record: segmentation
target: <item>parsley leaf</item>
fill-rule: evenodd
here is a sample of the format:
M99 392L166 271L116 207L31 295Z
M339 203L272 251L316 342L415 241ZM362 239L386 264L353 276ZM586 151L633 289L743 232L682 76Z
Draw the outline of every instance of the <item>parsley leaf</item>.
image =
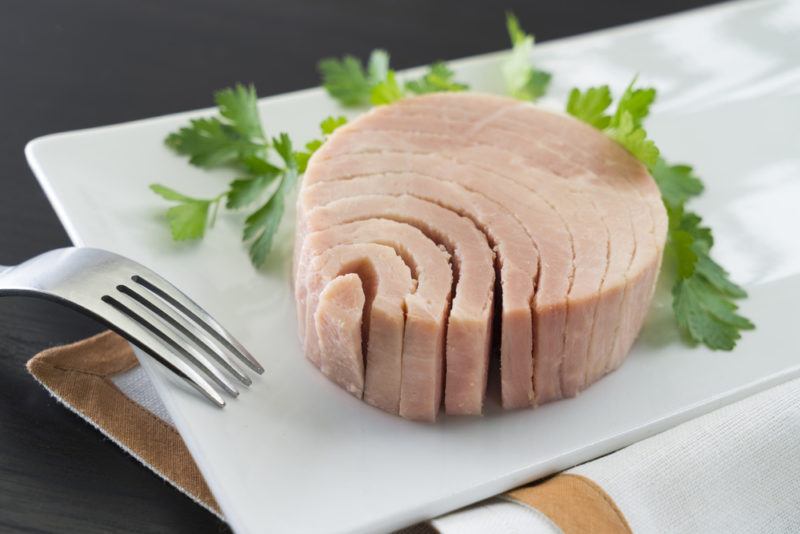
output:
M272 247L274 235L277 230L285 208L283 192L276 192L264 205L247 217L244 228L243 241L250 242L249 253L253 265L262 265Z
M667 209L667 212L670 217L670 221L677 219L677 225L673 226L690 234L695 241L702 242L708 250L713 246L714 242L712 233L710 228L702 226L702 218L698 215L694 213L685 211L684 207L680 205L679 210L673 210Z
M689 278L694 272L698 257L694 249L694 238L686 231L679 229L672 229L669 233L668 237L670 246L676 259L676 271L679 278Z
M376 49L371 52L366 71L359 58L346 54L342 59L328 58L321 60L318 65L318 69L322 77L322 85L331 96L346 107L355 107L368 105L374 86L386 80L389 72L389 55L385 50Z
M244 140L264 141L264 135L257 107L257 95L253 85L246 86L238 84L233 88L226 88L215 93L215 101L222 116L230 121L231 126Z
M649 108L656 96L655 88L643 89L633 89L638 77L634 77L617 103L617 108L604 131L648 167L655 165L659 156L659 151L654 142L648 138L646 133L641 124L643 120L649 113Z
M329 116L320 123L320 130L323 138L310 140L305 146L306 151L297 151L294 155L298 173L304 173L310 158L316 150L320 148L330 134L340 127L347 123L347 119L342 116L337 117Z
M285 165L278 187L266 202L258 209L246 218L242 241L249 242L249 252L251 260L257 266L263 264L272 247L274 238L285 210L285 197L294 186L297 180L297 167L291 141L287 134L281 133L278 138L272 139L272 145L283 160Z
M740 330L754 329L754 325L750 321L736 313L737 307L732 301L720 297L719 293L703 278L698 276L693 276L678 281L673 289L673 306L678 324L690 337L694 341L702 343L714 350L732 350L741 336Z
M592 87L583 92L576 88L571 90L567 104L567 112L579 119L603 131L648 167L655 165L659 156L659 151L654 142L648 138L641 124L643 119L649 114L649 108L656 95L655 89L634 89L635 77L618 102L614 115L610 116L606 113L612 102L612 98L608 86Z
M278 137L272 139L272 146L283 161L287 170L296 170L296 164L293 153L291 140L287 133L280 133Z
M231 209L236 209L248 206L255 202L266 189L276 180L279 175L278 173L265 174L248 177L244 177L233 180L230 184L230 188L227 194L226 208Z
M678 323L689 335L692 340L703 343L714 350L731 350L741 335L739 331L754 329L753 323L737 313L738 308L733 299L746 298L746 292L730 280L727 272L709 256L713 240L710 235L710 230L700 226L701 219L693 213L682 213L678 210L669 210L671 228L679 228L669 232L668 246L680 256L680 248L688 248L693 255L682 259L678 272L679 279L673 289L673 305ZM680 221L674 222L674 217L680 217Z
M513 13L507 11L506 16L507 29L512 45L511 53L503 63L501 68L507 89L510 95L517 99L535 101L546 93L551 79L550 73L533 67L530 62L534 44L534 36L525 33L522 29L518 20Z
M607 134L625 148L645 165L650 166L655 164L659 156L659 151L654 142L647 138L645 130L636 124L636 120L632 114L626 110L623 110L618 123L612 118L611 125L606 130Z
M703 183L698 177L694 175L692 167L687 165L674 165L670 166L663 158L658 158L657 162L649 169L652 175L659 187L665 204L670 207L675 208L684 204L691 198L700 195L704 189Z
M178 203L165 213L170 226L173 239L177 241L201 238L204 234L208 221L210 208L216 205L224 194L212 199L199 199L187 196L160 184L151 184L150 189L163 198Z
M400 84L389 64L390 56L385 50L376 49L371 54L365 69L360 60L352 56L345 56L341 59L331 58L323 59L319 64L323 85L329 94L343 106L348 107L389 104L405 97L406 93L419 94L450 91L462 91L468 89L468 85L455 81L455 73L443 62L437 62L431 65L426 73L419 79Z
M702 277L717 290L724 295L731 298L744 298L748 295L745 290L730 280L729 275L725 270L708 255L709 251L707 250L699 255L695 267L695 272Z
M245 158L254 155L264 155L266 148L257 107L257 99L254 87L238 84L233 88L225 89L215 94L215 100L219 107L221 118L205 118L191 120L188 126L168 135L164 143L179 154L189 156L191 165L207 168L225 165L240 165Z
M249 155L241 159L243 168L248 174L253 175L272 174L279 173L281 169L268 161L262 157L254 155Z
M236 179L231 182L227 194L226 209L237 209L249 206L256 201L267 188L273 184L278 176L282 173L282 169L272 164L265 159L257 156L249 156L242 161L247 175Z
M611 119L606 113L606 111L612 103L612 98L608 85L599 87L592 87L583 92L577 88L573 88L569 95L567 106L567 112L579 119L597 128L602 130L609 126Z
M627 113L630 115L634 128L639 128L643 120L648 116L650 106L656 98L656 92L654 88L634 89L638 76L635 76L626 89L618 103L616 112L611 122L611 126L618 125L622 122L622 114Z
M330 95L344 106L361 106L369 103L372 85L359 59L353 56L347 55L340 60L335 58L322 59L317 66L322 77L323 86Z
M509 37L513 46L524 42L528 37L528 36L521 27L518 20L513 12L507 11L506 14L506 26Z
M173 238L177 241L195 239L202 237L205 233L206 223L210 206L209 202L204 202L199 201L195 202L182 203L167 210L166 216L170 226Z
M342 116L335 117L329 116L324 119L320 124L320 128L321 132L325 135L330 135L337 129L347 123L346 117Z
M384 50L380 49L376 49L371 52L368 62L367 72L370 85L374 85L381 82L387 78L389 70L390 55Z
M228 125L215 118L195 119L190 121L190 125L170 134L165 141L168 146L180 154L188 156L191 164L201 167L212 167L231 163L237 160L241 154L248 152L250 148L249 144L242 141L237 133Z
M437 92L457 92L469 89L468 85L454 81L455 74L444 62L436 62L429 67L429 71L420 79L410 81L405 84L405 88L409 91L416 94L423 94Z
M386 79L377 84L372 88L370 96L370 102L374 105L382 105L392 103L403 98L404 94L403 88L397 83L394 70L389 70L387 74Z

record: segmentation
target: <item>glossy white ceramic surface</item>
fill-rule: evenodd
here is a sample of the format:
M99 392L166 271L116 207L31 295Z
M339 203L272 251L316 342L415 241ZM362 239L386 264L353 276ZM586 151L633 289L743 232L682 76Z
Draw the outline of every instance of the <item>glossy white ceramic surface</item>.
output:
M692 162L709 187L696 206L717 232L716 256L751 293L742 310L757 323L757 330L745 335L735 353L716 353L680 344L672 327L668 296L661 292L645 330L626 364L577 398L532 410L502 413L492 400L487 416L469 419L444 418L438 425L415 424L379 412L343 393L304 360L297 341L293 305L287 282L291 227L283 225L278 250L262 273L254 272L239 241L242 217L223 215L203 242L189 245L171 243L162 216L165 205L146 188L155 180L198 195L212 195L223 189L227 172L209 173L192 168L162 145L165 135L202 111L40 138L26 149L31 164L74 242L119 252L152 267L193 296L248 346L268 370L224 410L216 409L146 359L142 361L232 526L241 533L386 531L436 515L603 454L760 389L800 374L796 311L800 291L800 2L736 3L540 45L534 59L556 75L546 105L562 107L568 88L609 82L618 94L637 71L642 82L659 87L659 99L648 125L669 160ZM287 131L296 139L311 138L321 117L339 111L320 89L262 99L260 109L269 132ZM452 63L460 77L478 90L502 92L497 53Z

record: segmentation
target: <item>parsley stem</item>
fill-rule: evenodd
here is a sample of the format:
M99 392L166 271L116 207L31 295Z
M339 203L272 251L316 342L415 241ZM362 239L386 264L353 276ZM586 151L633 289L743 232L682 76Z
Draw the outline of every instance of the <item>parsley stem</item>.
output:
M211 211L209 222L209 228L213 228L216 220L219 209L219 206L223 198L227 197L228 191L224 191L215 197L210 201Z

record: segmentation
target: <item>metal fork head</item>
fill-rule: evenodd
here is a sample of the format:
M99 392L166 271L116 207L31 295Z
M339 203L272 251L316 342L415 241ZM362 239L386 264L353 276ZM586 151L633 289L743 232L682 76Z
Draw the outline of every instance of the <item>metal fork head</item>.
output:
M226 402L205 376L230 395L235 396L239 393L228 377L218 366L247 386L252 381L236 362L241 362L259 375L265 370L244 347L204 310L169 282L151 270L122 256L103 250L79 247L71 247L48 252L6 270L0 265L0 295L25 295L53 300L77 309L105 323L193 386L216 405L223 407Z

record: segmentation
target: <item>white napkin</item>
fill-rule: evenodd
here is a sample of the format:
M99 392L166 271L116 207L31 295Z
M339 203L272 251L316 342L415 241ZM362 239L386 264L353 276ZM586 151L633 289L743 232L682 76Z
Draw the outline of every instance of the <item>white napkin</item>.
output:
M594 481L613 499L635 533L800 533L800 380L794 380L715 411L609 455L574 468L567 472L584 476ZM471 532L466 525L481 524L484 532L501 532L506 518L519 517L519 511L513 508L499 509L489 502L448 515L433 522L443 534ZM526 532L558 532L557 526L545 531L541 524L529 527Z

